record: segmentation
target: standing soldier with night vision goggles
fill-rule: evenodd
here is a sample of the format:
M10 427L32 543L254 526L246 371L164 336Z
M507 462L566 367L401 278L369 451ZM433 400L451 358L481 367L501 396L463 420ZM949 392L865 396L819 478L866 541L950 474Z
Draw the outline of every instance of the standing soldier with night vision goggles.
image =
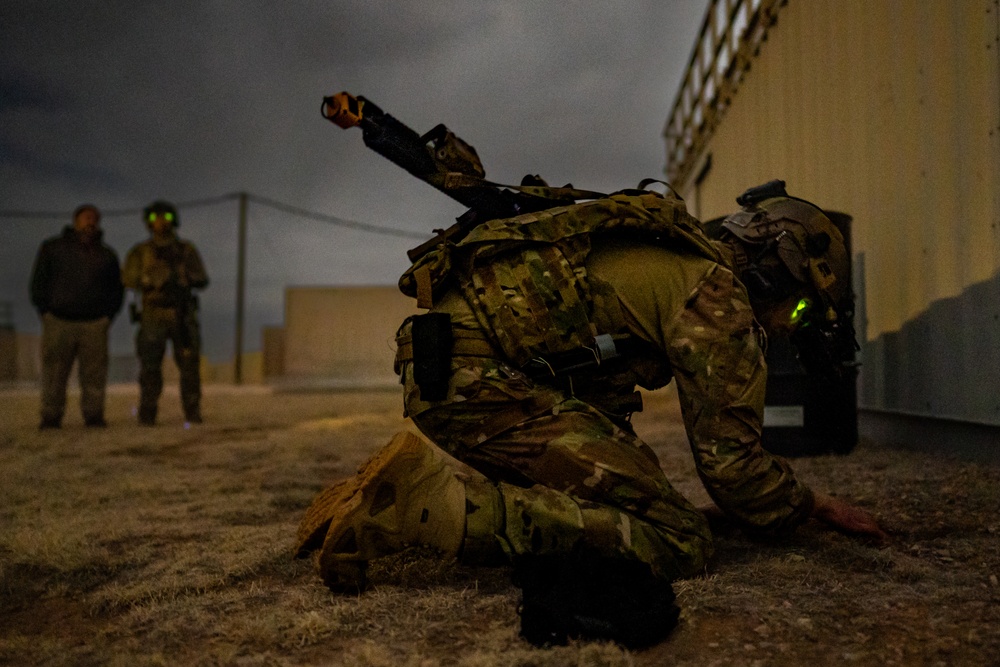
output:
M847 287L847 254L841 234L819 207L787 195L781 181L748 190L738 201L742 209L722 222L719 238L711 240L672 190L662 195L640 187L607 195L546 186L535 176L527 186L497 186L484 180L482 170L434 158L448 154L448 130L419 136L360 97L351 106L335 105L330 117L344 127L361 125L367 145L462 202L485 202L409 255L414 265L400 279L401 290L429 312L407 319L398 331L396 365L404 390L405 412L437 448L411 433L399 434L348 478L319 493L299 525L298 554L315 553L319 572L331 590L354 593L366 587L366 562L418 543L470 564L510 563L522 592L521 633L535 645L563 643L569 638L609 639L634 648L662 641L679 619L670 582L702 573L713 551L709 517L721 515L753 533L778 537L813 517L840 531L880 540L886 536L868 512L806 486L785 460L760 447L766 381L765 334L817 332L823 358L813 366L835 375L846 360L837 350L855 345L849 319L852 300ZM715 505L699 510L671 486L651 449L636 436L629 419L642 405L636 386L653 391L674 379L698 474ZM463 141L464 157L479 159Z
M208 286L208 277L201 259L194 245L177 237L178 214L174 206L164 201L155 201L144 210L143 218L150 232L150 239L133 247L127 255L122 275L124 286L141 296L141 311L132 303L132 321L140 324L135 341L140 364L140 400L138 422L146 426L155 424L163 382L162 366L168 340L172 343L173 356L179 371L181 400L186 422L201 423L200 336L197 298L192 291Z

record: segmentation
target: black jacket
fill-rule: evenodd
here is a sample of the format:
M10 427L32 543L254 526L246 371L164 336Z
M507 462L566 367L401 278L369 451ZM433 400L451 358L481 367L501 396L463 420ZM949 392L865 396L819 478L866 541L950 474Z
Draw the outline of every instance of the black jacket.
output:
M66 227L61 235L44 241L39 250L33 270L30 290L32 302L41 314L51 313L61 319L76 321L94 320L103 317L113 318L121 308L123 300L123 289L118 258L114 250L102 242L100 231L92 243L84 243L72 227Z

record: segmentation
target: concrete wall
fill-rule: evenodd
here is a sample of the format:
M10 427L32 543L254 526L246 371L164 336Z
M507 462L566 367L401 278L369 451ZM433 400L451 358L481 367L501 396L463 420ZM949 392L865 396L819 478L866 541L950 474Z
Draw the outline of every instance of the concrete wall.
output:
M18 375L17 350L17 335L13 328L0 326L0 382L16 381Z
M231 384L235 382L235 365L232 360L222 363L210 363L204 355L201 360L201 375L203 383L210 383ZM245 385L257 385L265 382L264 374L263 355L261 351L243 352L241 364L241 383ZM176 366L171 359L164 359L164 374L165 382L178 382L180 377Z
M417 312L415 301L402 295L395 286L360 287L288 287L285 293L284 356L283 364L285 380L290 382L317 381L351 384L393 384L398 382L392 367L395 351L394 334L404 318Z
M734 197L747 187L780 177L791 193L854 216L855 287L859 295L859 337L863 343L860 404L871 410L1000 426L1000 388L995 369L1000 368L1000 23L997 0L788 0L700 159L712 158L702 181L681 184L682 193L704 220L733 211Z
M262 329L262 376L266 379L284 376L285 370L285 331L283 327L269 326Z
M9 327L0 327L0 382L33 382L39 380L41 367L40 358L40 337L36 334L29 334L18 332Z

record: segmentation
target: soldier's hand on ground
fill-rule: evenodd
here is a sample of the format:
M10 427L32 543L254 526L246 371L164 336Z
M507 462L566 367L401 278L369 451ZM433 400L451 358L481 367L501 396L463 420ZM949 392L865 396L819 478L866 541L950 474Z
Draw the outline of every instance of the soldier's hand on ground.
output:
M837 531L870 539L878 545L883 545L889 542L889 536L882 529L873 515L866 511L842 500L826 494L816 493L812 517L825 523Z

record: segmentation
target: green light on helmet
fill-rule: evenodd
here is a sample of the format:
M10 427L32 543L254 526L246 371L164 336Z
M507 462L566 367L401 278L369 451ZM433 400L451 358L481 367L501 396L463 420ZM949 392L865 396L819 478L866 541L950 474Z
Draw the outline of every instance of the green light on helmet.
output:
M155 222L157 218L161 218L169 223L173 223L175 220L175 214L170 211L156 210L148 213L147 218L148 222L151 223Z
M812 304L811 300L806 298L801 298L791 313L789 318L789 322L794 325L798 325L809 310Z

